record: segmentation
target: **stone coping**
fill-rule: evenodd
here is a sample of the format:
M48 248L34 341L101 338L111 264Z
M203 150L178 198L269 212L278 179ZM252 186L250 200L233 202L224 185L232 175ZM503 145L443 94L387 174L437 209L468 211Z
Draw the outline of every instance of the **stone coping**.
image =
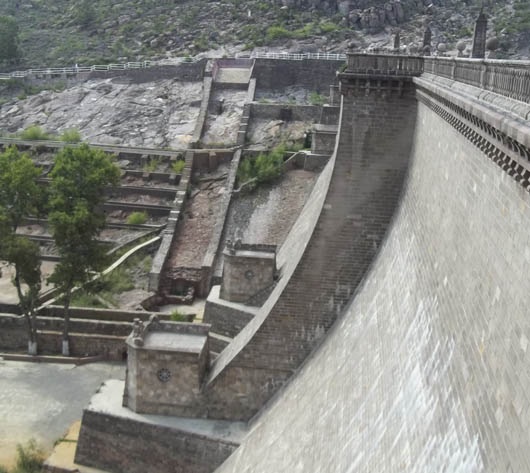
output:
M529 124L530 114L530 106L522 102L499 95L492 92L459 82L428 74L424 74L420 77L414 78L414 82L418 88L429 91L450 101L514 139L526 147L530 147L530 128Z
M158 332L154 331L147 334L144 340L144 345L141 347L134 347L138 349L158 350L174 352L183 352L200 354L203 350L207 342L207 336L203 335L185 334L166 332Z

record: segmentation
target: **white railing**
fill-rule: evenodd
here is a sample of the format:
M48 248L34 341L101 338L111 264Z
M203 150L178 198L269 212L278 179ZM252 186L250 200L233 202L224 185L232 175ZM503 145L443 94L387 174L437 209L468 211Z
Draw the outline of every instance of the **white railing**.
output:
M75 75L79 73L88 73L96 71L106 71L136 69L148 68L157 64L150 61L143 61L141 62L129 62L122 64L109 64L103 65L81 66L30 69L22 71L17 71L6 73L0 73L0 80L7 80L15 78L20 78L46 76ZM297 60L312 59L325 60L346 61L346 55L335 53L301 53L297 54L283 53L253 53L250 57L255 58L278 59ZM176 61L179 63L194 63L201 60L195 57L181 57L172 59L172 64Z
M0 80L6 80L14 78L22 78L36 76L47 76L74 75L80 73L87 73L95 71L108 71L117 70L140 69L151 67L151 61L144 61L142 62L130 62L122 64L113 64L84 66L77 66L57 68L52 68L30 69L23 71L16 71L8 73L0 73Z
M295 60L314 59L325 60L346 61L346 55L339 53L297 53L299 54L291 53L262 53L258 52L251 55L252 58L263 59L276 59Z

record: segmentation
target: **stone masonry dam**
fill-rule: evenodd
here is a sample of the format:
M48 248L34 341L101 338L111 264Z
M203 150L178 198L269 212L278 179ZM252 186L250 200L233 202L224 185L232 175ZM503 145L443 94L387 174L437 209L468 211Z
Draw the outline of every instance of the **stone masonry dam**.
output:
M424 74L407 82L390 76L378 77L375 66L369 74L344 74L341 80L343 98L341 122L335 157L328 196L322 210L338 217L342 225L357 229L357 237L341 246L339 237L328 241L351 271L346 248L359 256L378 252L358 287L355 278L346 277L336 287L336 294L356 290L326 337L288 384L250 424L250 432L237 451L216 471L221 473L302 472L530 472L530 314L528 310L530 245L529 147L530 138L528 94L516 100L443 76L444 61L425 59ZM378 228L388 220L384 210L394 206L394 186L404 184L387 232L382 242ZM338 265L337 260L313 261L316 281L326 265ZM349 72L363 67L363 57L350 57ZM530 65L525 64L526 78L522 83L529 87ZM346 198L331 203L334 193ZM471 61L462 67L484 67ZM345 288L347 278L354 284ZM319 282L325 288L325 276Z
M233 422L249 432L229 445L200 436L170 444L168 435L143 437L141 415L124 421L111 409L98 410L111 388L103 388L94 405L85 411L76 459L117 472L257 473L456 472L530 472L530 314L525 300L529 293L530 232L530 63L359 54L351 53L346 70L339 74L341 105L335 152L319 177L309 199L278 254L279 282L254 317L212 363L193 401L185 407L186 416L207 418L206 422Z

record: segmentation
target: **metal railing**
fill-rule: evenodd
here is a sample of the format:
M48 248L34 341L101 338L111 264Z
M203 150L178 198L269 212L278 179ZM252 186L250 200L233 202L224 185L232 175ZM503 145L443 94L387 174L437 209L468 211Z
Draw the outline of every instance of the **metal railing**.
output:
M424 57L424 72L440 76L477 87L523 102L530 103L530 61L483 60L479 59L447 58L436 58Z
M151 61L144 61L142 62L130 62L122 64L93 65L91 66L79 66L55 68L29 69L24 71L16 71L8 73L0 73L0 80L6 80L16 78L22 78L40 76L50 76L73 75L80 73L88 73L96 71L107 71L118 70L141 69L151 67Z
M262 53L258 52L251 55L252 58L263 59L274 59L295 60L314 59L325 60L346 61L346 54L336 53L301 53L297 54L291 53Z

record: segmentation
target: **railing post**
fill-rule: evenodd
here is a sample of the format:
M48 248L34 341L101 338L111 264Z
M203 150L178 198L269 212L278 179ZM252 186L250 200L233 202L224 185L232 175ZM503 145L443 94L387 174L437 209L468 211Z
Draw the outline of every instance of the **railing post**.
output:
M486 83L486 79L487 65L484 60L481 65L480 84L481 88L485 89Z

